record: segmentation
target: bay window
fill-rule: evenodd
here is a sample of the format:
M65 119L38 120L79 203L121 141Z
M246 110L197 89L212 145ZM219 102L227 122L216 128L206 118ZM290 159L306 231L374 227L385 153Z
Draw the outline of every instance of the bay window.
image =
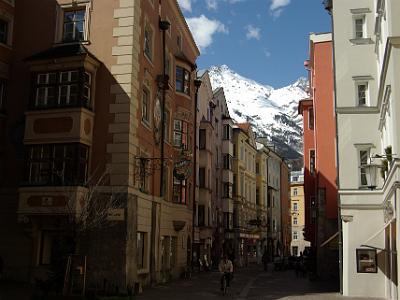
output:
M60 186L85 185L87 179L89 150L87 146L77 143L72 144L55 144L33 145L27 146L26 153L27 154L26 163L25 182L29 185L51 185Z
M71 70L38 73L35 75L33 99L30 104L31 109L41 109L67 107L81 107L91 108L91 74L82 69Z

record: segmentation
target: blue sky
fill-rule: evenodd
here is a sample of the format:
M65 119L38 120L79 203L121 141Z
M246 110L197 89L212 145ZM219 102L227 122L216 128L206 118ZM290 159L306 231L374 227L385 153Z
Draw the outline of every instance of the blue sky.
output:
M220 65L225 64L238 73L261 83L270 85L276 88L285 86L292 83L301 76L307 75L303 65L304 60L308 57L308 36L310 32L330 32L330 17L324 9L321 0L178 0L178 1L201 51L201 56L197 62L199 69L204 69L214 65Z

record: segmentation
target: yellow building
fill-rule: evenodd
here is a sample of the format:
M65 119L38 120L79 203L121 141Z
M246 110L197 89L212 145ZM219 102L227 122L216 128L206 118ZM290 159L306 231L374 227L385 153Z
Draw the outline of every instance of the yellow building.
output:
M234 245L233 245L235 253L236 263L241 266L245 266L249 263L257 261L257 248L259 248L260 238L259 228L256 224L257 218L256 187L256 161L257 149L254 134L248 122L243 124L236 124L233 129L234 153L234 185L233 189L234 199Z
M291 172L291 182L290 186L291 206L291 220L292 232L291 251L291 255L298 256L303 252L305 248L310 246L310 242L304 240L305 214L304 187L304 176L302 171Z

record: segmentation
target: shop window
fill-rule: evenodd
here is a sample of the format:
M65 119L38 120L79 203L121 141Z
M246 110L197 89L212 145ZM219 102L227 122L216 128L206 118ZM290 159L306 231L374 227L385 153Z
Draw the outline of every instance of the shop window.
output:
M377 251L374 249L356 249L357 269L357 273L377 273Z

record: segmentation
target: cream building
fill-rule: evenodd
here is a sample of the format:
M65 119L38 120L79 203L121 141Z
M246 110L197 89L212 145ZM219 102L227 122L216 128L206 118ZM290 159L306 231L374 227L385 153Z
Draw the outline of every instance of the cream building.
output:
M399 187L400 164L398 154L400 150L399 129L400 106L398 99L400 95L399 75L400 61L400 2L395 0L334 0L325 2L326 8L331 11L333 18L335 75L336 87L336 106L338 137L337 143L339 176L338 180L340 200L341 228L340 234L343 242L342 287L344 296L384 297L388 299L398 299L398 245Z
M299 256L302 251L303 253L305 248L310 246L310 242L309 242L304 239L305 215L304 187L304 178L303 171L292 171L290 175L291 176L290 187L290 200L291 206L290 210L291 216L291 226L292 238L290 248L290 254L294 256Z
M239 266L246 266L248 263L257 261L257 246L260 241L260 234L256 225L249 225L257 219L256 190L256 161L257 149L254 134L249 123L243 123L241 124L236 124L233 129L234 157L234 187L233 191L234 203L234 220L235 234L234 243L236 262Z

